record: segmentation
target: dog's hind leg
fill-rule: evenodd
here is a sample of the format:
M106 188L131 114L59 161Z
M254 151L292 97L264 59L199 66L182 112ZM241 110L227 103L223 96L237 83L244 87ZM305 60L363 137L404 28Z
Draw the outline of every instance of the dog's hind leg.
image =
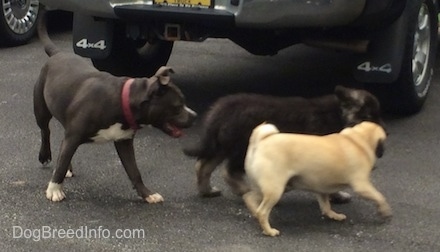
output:
M50 163L52 159L51 151L50 138L50 132L49 123L53 116L52 115L48 108L43 95L43 85L42 80L39 79L37 83L34 88L34 98L33 102L34 106L34 113L36 120L38 126L39 126L41 133L41 144L39 154L39 160L44 166ZM70 163L69 167L65 177L73 177L72 165Z
M244 201L252 216L256 217L256 213L259 205L261 202L261 195L260 195L255 191L251 190L243 195L242 197Z
M250 189L249 184L245 181L244 160L244 156L242 157L230 157L228 161L227 168L227 173L225 176L225 181L227 182L231 189L233 193L241 196L248 192Z
M210 183L211 176L216 167L220 165L224 160L223 156L217 156L210 159L198 159L195 166L196 170L197 178L197 183L199 195L203 197L216 197L221 195L221 191L215 187L212 187Z
M65 198L65 194L62 189L62 184L70 165L72 157L80 144L79 139L70 137L71 138L65 137L61 145L60 152L55 170L50 181L46 191L46 197L50 200L55 202L63 200Z
M49 123L52 117L52 115L49 110L45 101L43 94L44 84L40 77L37 83L34 88L34 99L33 97L34 113L38 127L39 126L41 133L41 144L39 154L39 160L43 165L47 165L52 159L50 141L50 132Z
M368 181L369 182L356 183L352 185L353 191L362 197L362 198L367 199L373 201L377 204L378 210L382 217L390 217L392 214L391 208L387 202L384 196Z
M263 230L263 234L270 236L276 236L280 234L279 230L275 229L270 226L269 219L270 214L273 207L277 204L281 197L284 191L284 183L275 184L269 183L263 183L259 184L262 194L262 200L256 211L256 216Z
M331 209L330 198L328 194L319 194L318 192L317 197L317 198L321 211L322 215L326 216L331 219L339 221L341 221L346 219L346 217L344 214L340 214L335 212Z

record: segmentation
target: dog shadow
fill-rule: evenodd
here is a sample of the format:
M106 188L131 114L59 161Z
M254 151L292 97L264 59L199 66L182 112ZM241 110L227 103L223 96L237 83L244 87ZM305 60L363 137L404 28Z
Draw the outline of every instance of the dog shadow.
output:
M361 228L374 228L388 223L390 219L383 219L377 214L375 206L370 202L360 199L354 195L351 201L345 204L332 204L332 210L346 215L347 219L343 221L335 221L321 215L318 203L314 195L306 192L291 192L284 195L280 201L273 209L270 216L270 221L272 226L278 229L283 233L289 234L306 233L323 233L343 235L350 235ZM254 226L259 227L256 221Z

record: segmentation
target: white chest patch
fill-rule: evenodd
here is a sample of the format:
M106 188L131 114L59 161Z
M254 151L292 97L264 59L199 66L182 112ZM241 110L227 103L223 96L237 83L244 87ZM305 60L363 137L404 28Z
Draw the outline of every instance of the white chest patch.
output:
M109 141L115 141L119 140L130 139L132 138L134 134L134 130L132 129L122 130L122 125L121 123L117 123L110 126L110 127L106 129L102 129L97 132L97 135L91 138L95 143L103 143Z

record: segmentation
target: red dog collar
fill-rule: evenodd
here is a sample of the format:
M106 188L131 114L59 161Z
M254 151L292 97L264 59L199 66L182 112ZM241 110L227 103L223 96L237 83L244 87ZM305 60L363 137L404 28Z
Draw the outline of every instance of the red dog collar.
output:
M132 83L133 85L134 79L132 78L126 81L123 85L123 87L121 95L122 107L124 116L126 121L129 125L131 129L135 130L139 129L139 127L134 118L132 111L130 107L130 90Z

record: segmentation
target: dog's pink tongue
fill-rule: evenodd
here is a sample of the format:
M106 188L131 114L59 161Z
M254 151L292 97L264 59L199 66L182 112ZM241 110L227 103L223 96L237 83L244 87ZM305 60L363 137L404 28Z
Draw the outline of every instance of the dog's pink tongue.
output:
M169 133L172 137L177 138L181 137L183 133L182 134L182 130L174 125L167 123L166 126L169 131Z

